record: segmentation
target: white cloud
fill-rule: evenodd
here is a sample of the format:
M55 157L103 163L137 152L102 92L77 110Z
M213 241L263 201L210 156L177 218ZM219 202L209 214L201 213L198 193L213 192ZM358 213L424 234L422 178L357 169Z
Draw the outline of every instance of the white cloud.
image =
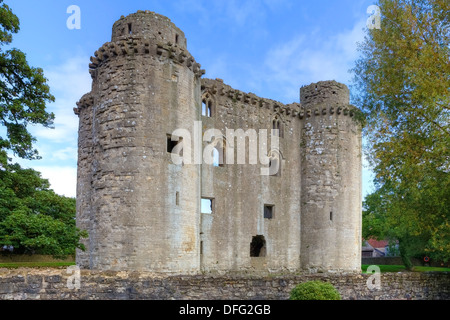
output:
M299 35L288 42L273 49L268 51L265 61L269 71L268 74L260 78L271 83L273 87L283 88L280 94L281 98L286 102L298 101L298 94L299 86L323 80L335 80L339 82L348 83L350 79L349 69L351 69L357 56L357 42L362 41L364 36L363 29L366 21L360 20L354 26L351 30L332 36L327 39L321 38L317 30L307 36L303 34Z
M77 101L86 93L90 91L92 81L88 71L89 56L84 57L80 55L69 59L64 63L60 65L48 66L44 71L46 78L47 76L51 92L55 97L55 103L48 105L47 111L55 113L55 129L50 129L39 126L30 127L30 130L37 139L36 146L42 159L38 161L27 161L13 158L24 167L30 167L42 173L43 178L48 179L53 190L58 194L72 197L76 197L77 159L77 144L78 118L73 111Z
M44 71L47 78L52 93L55 97L55 103L48 105L48 111L55 114L54 130L38 126L30 129L39 141L44 139L52 143L56 142L58 143L65 142L73 144L77 141L78 119L72 110L76 107L76 103L83 95L91 90L91 85L92 81L88 71L89 56L79 56L68 59L64 64L56 66L49 66Z
M76 195L77 167L70 167L60 166L62 167L54 166L49 167L47 166L34 166L33 169L40 172L42 177L49 180L51 187L57 194L69 197L75 197Z

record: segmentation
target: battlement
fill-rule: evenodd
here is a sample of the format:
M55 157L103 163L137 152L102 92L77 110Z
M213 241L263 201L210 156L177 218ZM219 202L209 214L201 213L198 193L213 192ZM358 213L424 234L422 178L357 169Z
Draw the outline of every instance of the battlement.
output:
M345 106L349 105L349 89L345 84L339 83L333 80L334 81L323 81L315 83L309 84L311 85L301 87L300 92L300 100L303 106L309 108L315 105L326 104L332 106Z
M87 93L76 103L78 107L73 109L75 114L78 115L79 115L81 109L87 108L91 107L94 103L94 98L91 93Z
M138 11L137 13L131 14L125 17L123 15L118 21L114 23L112 33L112 42L125 39L131 36L144 36L155 41L165 43L170 43L181 48L186 49L187 47L187 41L184 32L182 31L168 18L159 14L147 10L145 11Z
M248 93L238 90L234 89L230 86L223 83L223 80L218 79L214 80L210 79L202 79L201 86L202 92L209 92L214 95L226 96L228 98L233 100L242 102L244 104L256 107L257 108L264 108L290 116L295 117L299 116L300 110L300 104L295 104L286 105L280 102L273 100L256 96L254 93Z
M175 62L181 64L185 64L188 68L194 72L197 77L201 77L205 72L188 51L181 47L175 46L170 42L167 43L157 42L145 36L133 35L116 41L106 43L94 53L94 57L91 57L91 62L89 66L92 78L94 78L96 69L106 61L117 56L136 55L141 55L150 54L173 60Z
M258 97L253 93L247 93L237 90L226 84L220 79L213 80L203 78L201 88L202 92L208 92L214 95L226 96L230 99L241 102L244 104L260 108L265 108L281 114L302 119L314 116L333 115L340 115L353 117L357 108L353 106L349 105L349 99L345 100L345 92L346 86L335 81L325 81L303 87L301 89L304 95L303 99L306 100L306 104L302 103L292 103L287 105L277 101L265 98ZM335 102L334 96L339 96L339 92L342 98ZM318 89L316 92L316 84Z

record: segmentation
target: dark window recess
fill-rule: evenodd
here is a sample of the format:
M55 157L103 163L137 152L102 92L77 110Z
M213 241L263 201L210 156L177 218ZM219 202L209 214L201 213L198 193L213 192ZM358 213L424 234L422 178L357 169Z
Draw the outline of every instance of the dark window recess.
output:
M267 219L273 219L274 213L274 206L272 205L264 205L264 218Z
M131 36L132 32L132 25L130 22L128 25L128 32Z
M179 36L177 33L175 36L175 42L177 45L179 40Z
M265 257L266 255L266 242L264 236L260 235L256 235L258 236L253 236L252 241L250 245L250 256L253 257Z
M333 212L330 212L330 221L334 220L333 219Z
M167 135L167 151L168 153L172 153L174 148L180 143L182 142L182 138L181 137L177 140L179 141L172 141L172 137L171 135ZM182 155L181 153L180 156Z
M210 101L208 101L207 115L208 117L212 117L212 102Z
M281 176L281 162L279 158L274 158L270 160L269 161L270 176Z
M176 204L178 207L179 203L179 192L176 192Z
M200 244L200 254L203 254L203 241L201 241Z
M282 138L284 137L283 126L282 121L278 119L274 119L273 121L273 125L272 126L273 130L278 130L278 136Z

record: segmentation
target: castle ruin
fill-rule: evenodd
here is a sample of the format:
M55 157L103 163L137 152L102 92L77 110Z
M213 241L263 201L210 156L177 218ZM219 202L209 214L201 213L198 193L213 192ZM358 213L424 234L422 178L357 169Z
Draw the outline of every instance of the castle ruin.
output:
M91 59L92 91L81 98L74 110L79 117L79 140L77 198L77 227L88 231L90 237L84 241L87 251L77 251L76 262L80 267L99 270L123 270L186 274L197 274L203 272L293 272L306 269L316 271L360 271L361 258L361 127L353 117L357 109L349 104L349 90L345 85L332 81L323 81L300 88L300 103L285 104L231 88L222 81L202 78L205 72L188 51L185 34L167 18L149 11L139 11L117 21L113 27L111 42L105 43ZM268 132L266 145L259 140L257 146L266 146L267 154L260 153L256 165L252 159L252 132L264 132ZM212 154L219 157L212 163L189 161L188 156L198 160L212 145ZM238 144L245 146L244 163L236 164ZM218 137L229 129L239 130L244 136ZM173 155L176 148L183 163L175 163ZM214 129L215 137L204 138L208 129ZM191 154L187 152L187 145L192 145ZM190 132L189 137L176 132ZM262 174L264 168L268 168L268 174Z

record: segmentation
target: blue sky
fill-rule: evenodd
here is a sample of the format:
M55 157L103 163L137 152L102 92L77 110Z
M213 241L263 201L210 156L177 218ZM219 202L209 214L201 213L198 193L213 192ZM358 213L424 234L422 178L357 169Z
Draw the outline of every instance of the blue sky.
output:
M323 80L335 80L349 85L351 80L349 71L358 55L356 42L363 41L366 22L369 16L367 9L376 0L208 0L135 0L131 1L99 0L82 1L48 0L5 0L21 21L21 30L15 35L12 45L26 53L29 63L33 66L43 68L56 101L48 106L49 111L56 113L55 130L38 127L30 127L38 141L36 145L43 159L36 161L17 161L26 167L31 167L41 172L58 194L75 197L76 192L77 139L78 119L72 112L82 95L90 91L91 79L88 70L89 59L100 46L111 39L112 24L122 16L141 10L150 10L169 17L186 35L190 52L206 71L205 77L222 79L234 88L285 103L299 102L299 88L304 85ZM70 15L66 10L72 4L81 8L81 29L68 30L66 23ZM370 169L365 167L363 171L363 195L373 190Z

